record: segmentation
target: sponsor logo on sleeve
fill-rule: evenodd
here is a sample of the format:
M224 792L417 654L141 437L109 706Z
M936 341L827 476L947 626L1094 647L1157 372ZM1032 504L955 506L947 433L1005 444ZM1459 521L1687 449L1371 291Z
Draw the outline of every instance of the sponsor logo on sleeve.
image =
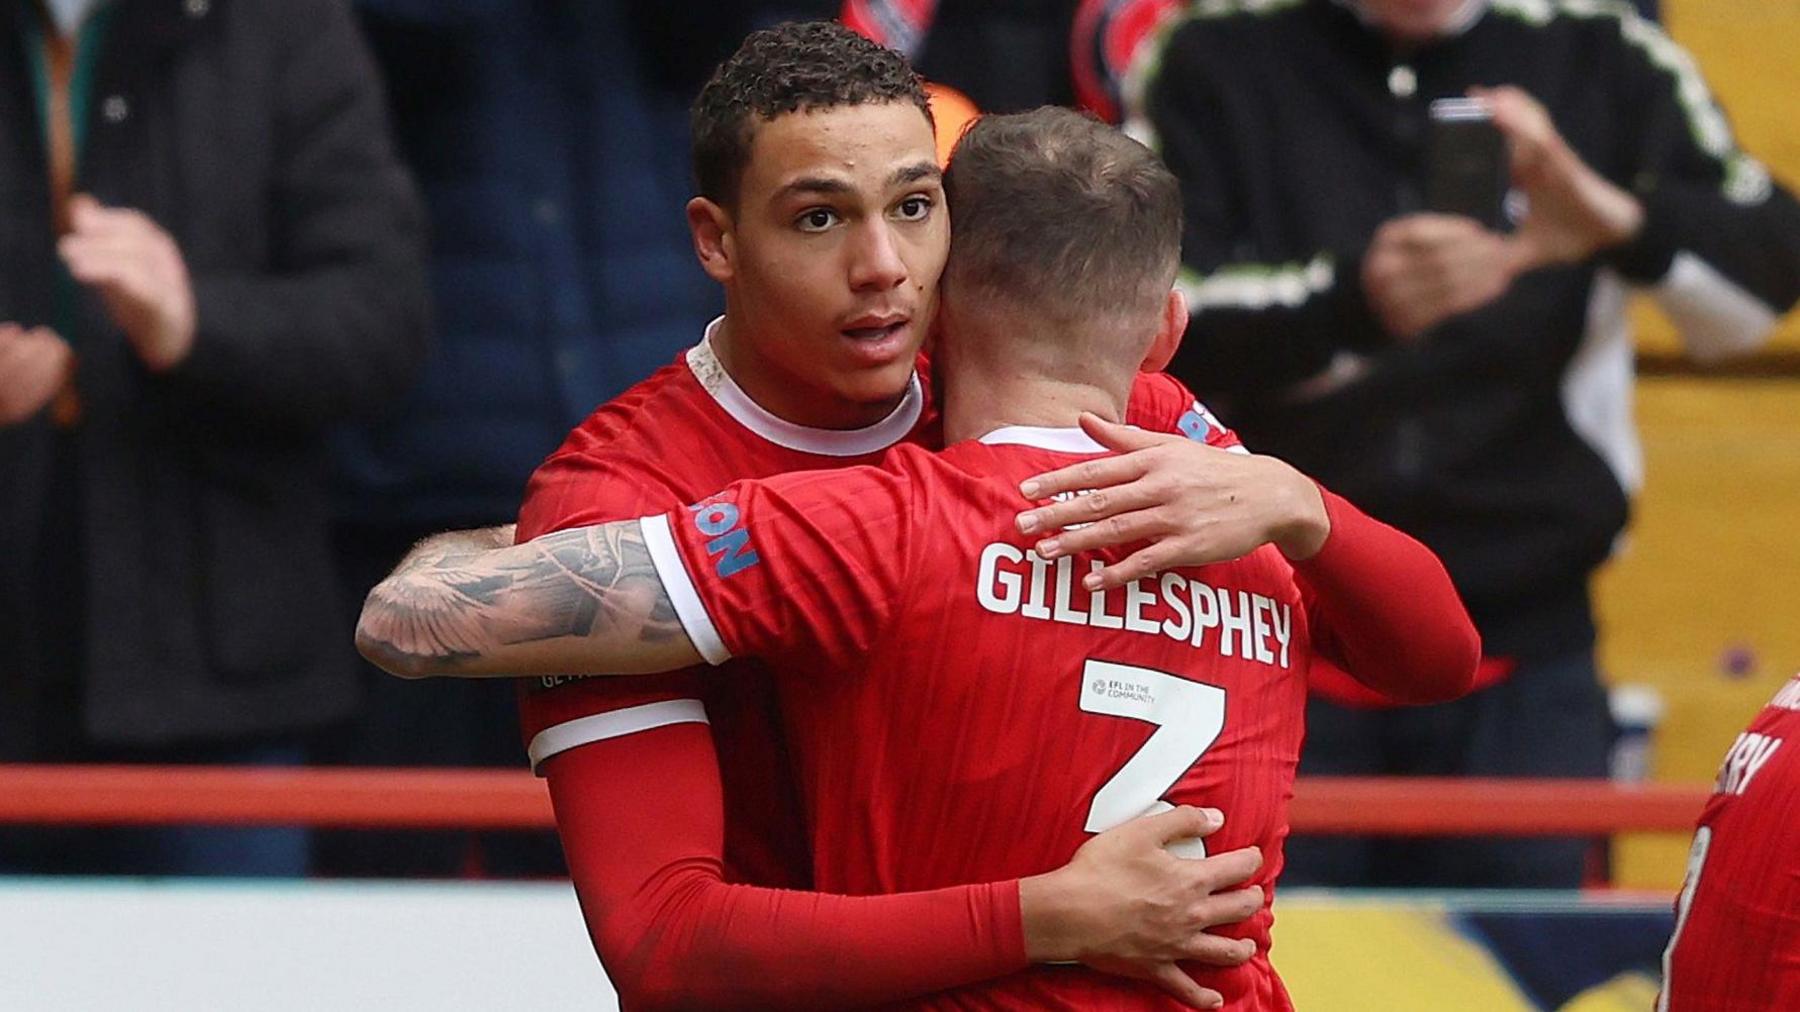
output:
M759 563L761 558L750 544L750 534L743 524L739 508L731 502L710 500L689 507L696 529L703 535L711 539L704 546L709 557L713 559L716 573L721 578L729 577Z
M1214 414L1197 400L1177 421L1177 428L1189 440L1223 448L1230 452L1245 454L1250 451L1235 441Z
M1214 427L1205 408L1196 402L1190 409L1182 414L1177 421L1177 429L1190 440L1204 443Z
M1183 413L1177 421L1177 429L1191 441L1204 442L1224 428L1215 415L1202 403L1195 401L1187 411Z

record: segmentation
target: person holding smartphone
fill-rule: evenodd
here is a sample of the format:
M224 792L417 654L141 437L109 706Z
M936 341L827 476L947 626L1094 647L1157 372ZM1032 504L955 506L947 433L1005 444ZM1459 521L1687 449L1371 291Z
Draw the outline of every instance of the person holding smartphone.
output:
M1595 627L1586 583L1621 531L1643 467L1628 408L1633 358L1624 312L1626 285L1646 286L1670 314L1694 356L1707 359L1755 348L1800 294L1800 205L1735 139L1690 56L1626 5L1572 6L1504 0L1303 0L1282 4L1185 4L1141 0L1179 19L1139 47L1111 35L1095 50L1120 62L1131 126L1183 181L1186 224L1181 281L1194 316L1172 369L1251 444L1288 460L1441 554L1484 637L1484 690L1445 706L1401 713L1314 700L1303 773L1603 777L1611 728L1594 658ZM1565 887L1581 882L1587 846L1581 839L1425 843L1299 840L1289 849L1291 880L1334 884ZM1110 24L1136 23L1113 3Z

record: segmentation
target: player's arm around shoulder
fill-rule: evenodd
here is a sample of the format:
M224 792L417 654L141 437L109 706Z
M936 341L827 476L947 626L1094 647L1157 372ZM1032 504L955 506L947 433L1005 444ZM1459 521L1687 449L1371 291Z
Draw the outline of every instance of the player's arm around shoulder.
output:
M1021 532L1040 537L1035 552L1045 558L1108 547L1142 543L1132 554L1083 580L1090 590L1114 587L1168 569L1227 561L1271 543L1294 565L1296 579L1331 656L1353 677L1395 703L1427 703L1456 698L1469 690L1480 655L1480 638L1440 560L1417 540L1360 512L1281 460L1178 437L1142 432L1084 415L1083 427L1117 455L1092 459L1027 480L1020 491L1028 498L1042 500L1062 492L1087 492L1019 514Z
M1295 566L1295 576L1307 605L1317 664L1309 680L1316 690L1334 667L1380 695L1386 704L1412 705L1443 702L1462 696L1472 689L1481 657L1481 639L1441 560L1430 549L1410 536L1361 512L1340 496L1324 494L1332 520L1332 536L1315 558Z
M1248 453L1197 407L1193 424L1216 430L1179 436L1141 431L1084 414L1082 428L1116 455L1096 458L1028 479L1020 490L1028 498L1040 501L1065 492L1078 494L1057 503L1025 511L1018 517L1020 532L1041 537L1035 551L1043 558L1141 542L1145 545L1085 581L1091 590L1115 587L1169 568L1204 565L1238 558L1265 544L1273 544L1293 562L1318 554L1332 529L1319 487L1300 472L1277 458Z
M571 529L513 546L510 527L446 534L422 542L366 598L356 632L357 649L374 664L397 676L513 676L527 674L636 674L674 670L703 660L679 621L669 593L652 560L640 521L631 520Z

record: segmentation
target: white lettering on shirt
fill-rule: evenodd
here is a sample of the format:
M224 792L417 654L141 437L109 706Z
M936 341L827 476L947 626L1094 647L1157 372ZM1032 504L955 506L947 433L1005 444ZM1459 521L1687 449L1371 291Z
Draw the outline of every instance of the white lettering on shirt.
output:
M1207 629L1218 630L1214 646L1221 655L1288 669L1293 624L1290 604L1248 590L1218 587L1173 572L1142 578L1110 590L1089 592L1078 606L1074 558L1066 556L1050 561L1006 543L986 545L979 559L975 600L990 613L1146 635L1161 635L1199 649L1205 645ZM1100 570L1102 563L1089 560L1089 572Z
M1756 775L1781 745L1784 739L1747 731L1739 735L1723 761L1715 786L1715 793L1743 796Z

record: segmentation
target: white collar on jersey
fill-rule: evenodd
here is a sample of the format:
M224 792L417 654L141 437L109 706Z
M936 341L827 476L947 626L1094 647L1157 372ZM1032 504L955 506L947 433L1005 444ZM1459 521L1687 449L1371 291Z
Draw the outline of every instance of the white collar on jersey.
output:
M988 445L1024 445L1057 452L1077 454L1102 453L1110 452L1080 428L1020 426L1005 426L979 437L979 442Z
M714 319L707 327L701 342L686 353L686 363L701 385L732 418L762 438L783 447L797 451L835 457L859 456L881 451L901 441L913 430L923 412L924 398L919 376L914 372L901 403L886 417L864 429L832 430L803 426L778 417L754 401L727 373L712 346L712 336L723 321L722 317Z

